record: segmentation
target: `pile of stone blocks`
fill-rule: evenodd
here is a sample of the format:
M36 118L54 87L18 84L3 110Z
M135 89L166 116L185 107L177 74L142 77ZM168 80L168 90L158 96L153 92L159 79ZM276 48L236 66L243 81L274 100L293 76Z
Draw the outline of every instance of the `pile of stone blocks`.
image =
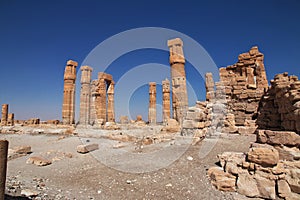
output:
M283 73L275 76L274 80L271 80L271 86L265 95L263 96L259 110L257 122L258 126L262 129L285 130L296 131L299 135L300 131L300 82L297 76L292 75L288 77L288 73Z
M256 197L268 199L277 199L277 195L282 198L287 199L300 199L300 187L299 183L300 179L300 136L294 132L280 131L261 130L257 132L257 139L256 143L251 144L249 151L247 153L233 152L225 152L222 154L218 155L218 157L221 167L213 167L208 170L208 175L213 185L218 189L224 191L236 191L239 193L249 197Z

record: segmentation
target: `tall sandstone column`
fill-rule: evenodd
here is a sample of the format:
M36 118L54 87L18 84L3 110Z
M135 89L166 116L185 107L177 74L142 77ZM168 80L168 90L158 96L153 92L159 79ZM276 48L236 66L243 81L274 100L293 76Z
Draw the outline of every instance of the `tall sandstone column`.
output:
M92 68L88 66L82 66L81 69L81 84L80 103L80 124L84 125L88 125L90 122L90 107L91 89L91 80Z
M90 105L90 124L93 125L96 123L97 116L96 105L96 101L98 93L96 92L97 90L98 84L98 80L93 80L91 83L91 90L90 94L91 92Z
M115 118L114 105L114 81L111 81L108 87L107 94L107 121L110 122L115 122Z
M3 104L2 107L2 111L1 124L2 126L6 126L7 125L8 117L8 104Z
M64 92L63 105L62 116L63 124L69 125L74 124L75 124L75 90L76 72L76 68L78 65L78 63L72 60L68 60L65 68L64 79Z
M166 122L170 117L170 81L167 79L166 79L162 81L163 93L163 122Z
M105 75L103 72L99 72L98 75L98 86L96 91L97 93L96 100L96 104L97 120L99 124L105 124L106 120L107 122L106 107L106 84Z
M8 116L7 125L10 126L14 126L14 113L9 113Z
M168 40L168 46L170 50L170 63L171 67L172 87L172 92L173 114L173 118L177 120L181 126L186 115L188 107L188 101L186 85L185 63L185 60L183 52L183 43L181 39L179 38L174 38L176 39Z
M149 124L155 124L156 122L156 83L154 82L150 82L149 85L149 105L148 118Z

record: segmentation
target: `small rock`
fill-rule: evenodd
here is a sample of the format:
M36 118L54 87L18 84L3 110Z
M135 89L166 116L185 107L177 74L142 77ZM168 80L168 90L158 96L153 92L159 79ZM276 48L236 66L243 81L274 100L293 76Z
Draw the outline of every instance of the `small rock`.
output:
M193 157L189 156L188 155L187 160L192 161L193 159Z
M165 186L167 187L172 187L172 184L170 183Z
M28 197L33 197L38 195L39 193L36 191L28 189L25 189L21 191L21 195Z
M38 166L44 166L52 164L52 163L51 161L41 157L31 157L25 162L28 164L34 164Z

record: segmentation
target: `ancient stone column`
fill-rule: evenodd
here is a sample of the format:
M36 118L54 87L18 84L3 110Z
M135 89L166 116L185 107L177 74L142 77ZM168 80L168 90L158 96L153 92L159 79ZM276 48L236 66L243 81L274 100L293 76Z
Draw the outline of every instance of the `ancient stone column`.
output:
M115 118L114 105L114 83L115 85L114 81L111 81L108 87L107 94L107 121L110 122L115 122Z
M167 79L166 79L162 81L163 93L163 122L166 122L170 117L170 81Z
M0 140L0 200L4 200L5 194L5 185L6 179L7 161L8 145L8 141L4 140Z
M63 124L69 125L74 124L75 124L75 90L76 72L76 68L78 64L78 63L72 60L68 60L65 68L64 79L64 92L63 103L62 118Z
M206 100L208 101L212 101L215 97L215 91L214 87L215 87L213 78L213 74L211 73L206 73L205 75L205 79L206 95Z
M96 100L96 104L97 120L99 124L103 124L107 121L106 108L106 83L104 75L104 73L100 72L98 74L98 86L96 91L97 93Z
M8 118L7 125L10 126L14 126L14 113L10 113L8 114Z
M155 124L156 122L156 83L154 82L150 82L149 85L149 105L148 118L149 124Z
M97 90L98 84L98 80L93 80L91 84L91 90L90 94L91 92L90 105L90 124L93 125L95 124L97 116L96 107L96 101L98 93L96 92Z
M8 104L3 104L2 107L2 111L1 124L2 126L6 126L7 125L8 115Z
M88 125L90 122L90 107L91 89L91 80L92 68L88 66L82 66L81 69L81 84L80 103L80 121L79 119L80 124L84 125Z
M188 99L186 85L185 63L185 59L183 53L183 43L181 39L179 38L174 38L176 39L168 40L168 46L170 50L170 63L171 67L172 87L172 93L173 113L173 117L178 121L181 126L186 115L188 107Z

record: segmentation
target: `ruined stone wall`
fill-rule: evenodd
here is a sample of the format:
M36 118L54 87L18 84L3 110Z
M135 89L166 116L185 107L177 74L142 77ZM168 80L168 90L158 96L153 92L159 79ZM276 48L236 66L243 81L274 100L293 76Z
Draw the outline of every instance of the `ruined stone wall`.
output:
M295 131L300 135L300 82L297 76L288 76L288 73L283 73L275 76L274 80L271 80L271 86L265 95L262 97L258 114L257 124L260 129L283 130Z
M229 113L234 114L235 118L235 126L242 126L247 125L247 120L255 120L256 118L259 102L264 92L268 88L268 84L264 65L263 61L265 56L259 52L258 47L252 47L250 51L245 53L240 54L238 58L238 62L232 65L225 68L220 68L220 79L225 88L226 98L228 102L228 107Z

